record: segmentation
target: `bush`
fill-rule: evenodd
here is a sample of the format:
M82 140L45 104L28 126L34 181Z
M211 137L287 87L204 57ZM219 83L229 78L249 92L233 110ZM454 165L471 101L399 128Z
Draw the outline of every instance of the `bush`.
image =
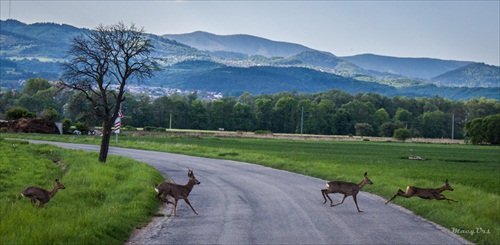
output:
M82 134L87 135L90 130L90 128L88 124L86 123L81 122L77 122L75 125L76 130L80 131Z
M146 126L142 129L145 131L157 131L159 132L166 131L166 128L162 127Z
M35 113L31 112L24 108L20 107L14 107L6 111L5 116L6 120L16 120L22 118L35 118Z
M68 118L64 118L66 119L63 119L62 123L63 127L63 132L69 132L72 124L72 120Z
M394 132L393 138L404 141L412 136L409 130L405 128L398 128L400 129L396 129Z
M254 134L261 135L272 135L273 133L271 131L267 130L258 130L254 132Z
M392 137L394 134L394 132L396 129L404 127L401 122L393 123L395 122L384 122L380 127L380 136L385 137Z
M355 125L356 135L358 136L362 136L360 137L372 135L374 133L374 129L373 128L370 124L366 123L358 123Z
M476 118L471 121L468 121L466 124L465 132L470 141L474 144L500 144L500 113L495 115L491 115L484 118Z
M41 113L40 117L48 121L54 122L55 120L59 115L59 113L53 109L46 109Z
M130 131L137 131L137 128L129 125L128 125L124 127L123 130Z

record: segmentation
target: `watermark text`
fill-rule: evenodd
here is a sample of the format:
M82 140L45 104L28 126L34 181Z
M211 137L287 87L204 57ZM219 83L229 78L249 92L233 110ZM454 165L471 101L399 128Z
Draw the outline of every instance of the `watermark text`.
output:
M490 234L490 229L486 229L481 227L478 227L474 229L463 229L452 227L452 232L456 234L467 234L471 235L480 234Z

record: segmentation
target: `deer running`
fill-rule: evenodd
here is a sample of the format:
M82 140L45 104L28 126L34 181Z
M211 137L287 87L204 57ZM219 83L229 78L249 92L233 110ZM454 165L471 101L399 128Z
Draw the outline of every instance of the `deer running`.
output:
M36 200L39 200L39 208L43 208L45 204L49 202L55 195L59 189L65 189L65 186L60 183L58 179L57 180L56 178L54 187L52 191L48 191L39 187L35 186L31 186L26 188L21 192L22 196L27 197L31 199L31 203L33 206L36 204Z
M189 179L187 185L180 185L172 183L167 182L163 182L158 185L155 189L157 193L156 198L166 203L174 204L174 216L177 216L176 211L176 207L179 199L183 199L191 208L196 215L199 215L192 206L187 198L194 186L195 185L199 185L200 183L196 178L193 173L193 169L188 169L188 175ZM168 196L174 197L174 201L172 202L168 200Z
M339 181L331 181L326 184L326 189L321 190L324 200L323 204L325 204L327 200L326 199L327 197L330 201L330 205L331 207L339 205L343 203L346 197L352 195L358 212L362 212L358 206L357 199L357 195L360 190L367 184L374 184L367 176L367 172L365 172L363 180L358 184L353 183L349 182ZM337 204L333 204L333 200L329 197L328 193L339 193L344 194L343 199Z
M400 188L395 195L386 202L386 204L390 202L396 198L398 196L399 196L407 198L415 197L416 196L424 199L447 200L450 205L452 203L449 201L457 202L459 202L448 198L447 198L442 194L440 193L446 190L453 191L454 189L449 185L448 180L446 178L445 183L442 187L438 188L421 188L413 186L407 186L406 191L407 192L403 192Z

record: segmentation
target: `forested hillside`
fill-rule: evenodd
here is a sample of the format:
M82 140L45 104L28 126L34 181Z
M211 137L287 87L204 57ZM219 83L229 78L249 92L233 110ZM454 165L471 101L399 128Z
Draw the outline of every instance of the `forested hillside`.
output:
M492 66L481 63L474 63L452 71L442 74L431 79L436 83L444 86L465 87L487 87L500 88L500 67Z
M406 58L392 57L370 54L362 54L353 56L341 57L341 58L367 70L396 74L412 78L418 78L427 80L442 74L472 63L473 62L459 61L450 61L427 58Z
M228 97L211 101L199 100L196 93L185 96L175 95L160 97L152 101L148 95L137 95L127 94L126 99L122 104L123 119L122 125L132 127L143 127L147 130L157 128L164 129L170 127L170 115L172 128L185 129L201 129L216 130L220 128L231 131L253 131L280 133L300 133L302 128L304 134L345 135L382 136L392 137L397 129L408 130L409 137L449 138L461 139L465 137L464 132L465 124L473 119L500 113L500 101L482 98L465 101L455 101L439 97L429 98L412 98L396 96L389 97L374 93L359 93L353 94L338 90L331 90L323 92L310 93L286 92L282 93L253 95L245 92L240 97ZM30 79L21 93L5 92L0 95L0 110L8 120L12 108L23 108L27 111L22 115L29 115L56 121L68 121L87 129L99 125L99 121L95 119L91 105L74 91L61 91L44 79Z

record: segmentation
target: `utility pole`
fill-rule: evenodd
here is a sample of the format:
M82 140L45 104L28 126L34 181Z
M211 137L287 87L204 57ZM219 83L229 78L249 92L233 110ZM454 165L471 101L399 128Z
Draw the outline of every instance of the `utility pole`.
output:
M452 117L452 126L451 139L454 139L454 131L455 117L453 112Z
M304 111L304 107L302 107L301 114L301 124L300 133L302 137L303 131L303 123Z
M169 129L172 129L172 112L170 112L170 118L169 125Z

